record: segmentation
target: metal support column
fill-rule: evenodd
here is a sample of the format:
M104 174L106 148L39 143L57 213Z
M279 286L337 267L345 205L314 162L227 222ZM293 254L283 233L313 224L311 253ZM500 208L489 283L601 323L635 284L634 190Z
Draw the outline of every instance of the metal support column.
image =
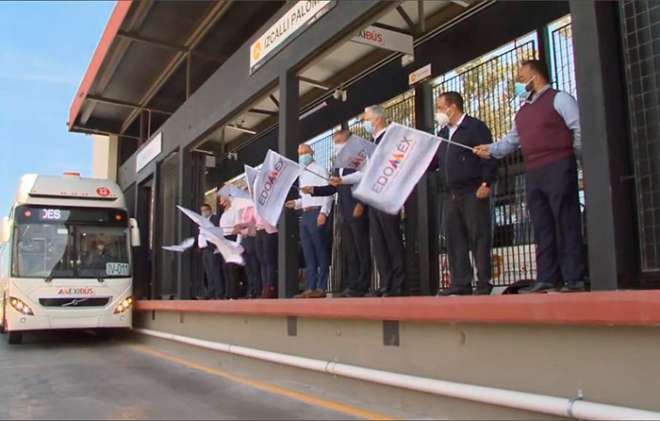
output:
M433 294L437 291L439 284L439 275L438 228L437 224L438 200L436 174L428 173L420 181L416 187L414 196L416 200L416 215L409 215L416 219L416 242L407 246L415 248L415 261L409 263L417 266L419 271L419 292L423 295ZM434 106L432 85L430 81L425 81L415 86L415 125L418 129L432 133L434 129Z
M190 152L183 150L179 150L178 157L177 186L177 203L182 206L195 209L193 181L193 165ZM192 253L177 253L177 299L190 299L192 294L193 277L192 262L193 257ZM194 235L194 229L192 221L180 212L178 212L176 220L177 234L177 240L180 242Z
M160 180L160 162L154 168L152 179L150 212L149 219L150 227L149 231L148 248L150 255L151 299L162 299L160 295L162 288L158 276L159 268L158 263L160 251L159 241L160 231L160 225L159 198L160 190L159 186Z
M295 73L291 71L285 71L279 78L279 86L280 90L279 99L278 149L280 154L297 161L297 148L299 141L299 82ZM279 223L278 252L278 294L280 298L290 298L298 292L298 247L299 239L296 213L284 209Z
M617 23L617 2L570 0L570 8L573 20L573 35L577 89L580 111L587 221L587 236L589 247L589 265L592 290L612 290L630 285L637 280L638 270L636 231L633 205L635 201L633 183L629 181L633 172L629 152L629 142L626 130L625 94L623 73L621 65L620 30Z

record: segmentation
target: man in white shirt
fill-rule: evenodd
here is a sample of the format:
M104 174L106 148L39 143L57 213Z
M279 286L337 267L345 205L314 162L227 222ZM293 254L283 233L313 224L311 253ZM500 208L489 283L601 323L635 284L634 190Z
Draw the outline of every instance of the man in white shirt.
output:
M304 298L318 298L325 297L329 272L329 266L327 220L332 207L332 197L316 197L303 193L301 188L300 199L290 201L286 203L287 208L294 209L302 209L302 217L300 223L300 236L306 264L307 284L307 289L297 297ZM327 185L329 176L327 170L314 161L314 152L308 144L302 144L298 146L299 163L306 168L299 177L299 187L322 186Z

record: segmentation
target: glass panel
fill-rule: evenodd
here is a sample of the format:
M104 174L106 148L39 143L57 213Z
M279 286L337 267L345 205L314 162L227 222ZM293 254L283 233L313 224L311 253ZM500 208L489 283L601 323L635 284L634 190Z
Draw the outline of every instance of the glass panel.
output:
M107 277L125 277L130 276L130 269L128 253L127 230L123 228L88 226L77 226L76 233L79 252L79 263L78 276L83 278L96 277L106 278Z
M37 224L30 224L18 225L16 229L14 256L14 276L21 277L35 277L39 278L56 277L72 277L75 273L75 252L69 228L62 224Z

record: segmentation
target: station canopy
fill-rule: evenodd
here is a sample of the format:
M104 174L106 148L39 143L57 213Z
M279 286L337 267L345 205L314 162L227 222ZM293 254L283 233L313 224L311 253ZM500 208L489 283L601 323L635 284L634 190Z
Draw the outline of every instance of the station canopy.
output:
M273 16L287 3L283 1L163 1L117 2L100 41L71 106L68 125L70 131L117 135L125 141L132 140L138 144L149 138L185 100ZM402 52L384 48L350 38L319 56L299 72L301 114L309 113L323 107L323 102L334 99L333 94L372 72L385 63L404 56ZM385 2L383 12L366 29L373 28L414 37L414 42L457 22L493 2L474 0L410 0L399 2ZM213 132L198 145L201 150L217 150L217 143L238 145L277 125L279 90L276 86L272 91L235 113L230 122Z

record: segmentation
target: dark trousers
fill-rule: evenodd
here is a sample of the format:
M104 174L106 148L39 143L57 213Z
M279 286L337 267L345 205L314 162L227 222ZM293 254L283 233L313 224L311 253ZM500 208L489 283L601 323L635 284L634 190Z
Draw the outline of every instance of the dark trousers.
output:
M225 262L223 266L224 275L226 282L226 298L230 299L235 299L241 296L241 282L243 267L240 265L233 263L227 263Z
M261 273L260 264L257 256L256 241L256 237L247 236L242 238L241 243L245 251L244 252L243 257L245 261L245 269L247 280L247 292L248 296L257 297L261 292Z
M223 261L221 255L213 253L215 251L212 247L208 246L202 249L202 257L203 265L208 285L208 289L207 298L222 298L225 294L225 285L222 264Z
M369 239L369 219L366 214L359 218L344 218L341 223L342 249L347 266L346 275L348 279L346 286L352 290L364 293L368 292L370 284L371 264L371 253Z
M575 157L571 156L540 167L527 173L527 203L532 221L536 247L537 281L547 283L574 282L581 281L584 275L583 244L577 180L577 168Z
M489 199L479 199L473 191L465 193L448 193L445 203L445 219L448 244L448 257L453 287L471 287L474 276L474 270L470 261L470 253L471 251L477 269L478 281L480 285L485 285L491 281L491 220Z
M278 247L278 240L277 233L270 234L263 230L258 230L256 240L257 257L259 260L261 271L261 278L264 288L274 288L277 284Z
M389 292L396 293L402 293L405 279L404 252L403 242L400 224L401 220L399 214L395 215L388 214L373 208L369 208L369 229L372 240L373 250L376 260L376 264L381 280L381 287Z
M317 224L317 219L320 212L320 208L315 208L303 212L300 224L300 236L302 244L306 267L307 283L307 289L314 289L326 291L329 272L329 259L327 233L328 222L320 228Z

